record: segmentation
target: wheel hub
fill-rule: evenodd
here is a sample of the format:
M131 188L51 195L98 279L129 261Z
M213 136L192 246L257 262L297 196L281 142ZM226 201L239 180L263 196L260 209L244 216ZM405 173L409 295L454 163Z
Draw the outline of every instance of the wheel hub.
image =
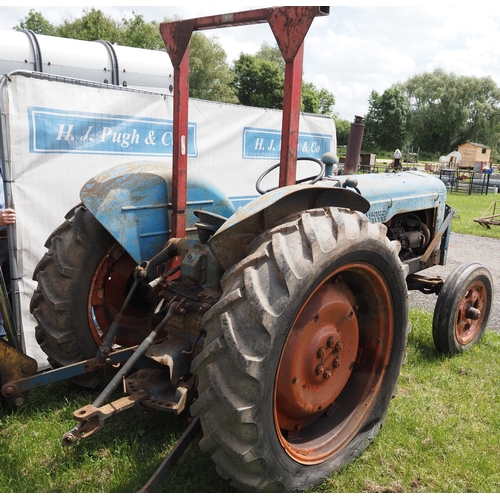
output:
M100 346L103 338L120 311L131 285L136 263L117 242L103 258L97 267L90 286L87 308L88 321L90 329L96 343ZM137 290L131 302L120 319L120 329L116 339L116 344L127 347L139 344L152 330L151 319L154 306L149 300L146 294Z
M389 284L376 267L364 262L352 262L338 268L312 291L304 290L304 300L287 335L282 351L276 374L274 397L274 419L280 442L288 455L299 463L310 465L319 463L334 454L352 440L363 424L381 394L383 382L389 368L394 338L394 322L393 305Z
M281 360L281 365L277 382L277 417L280 428L287 430L298 430L314 421L330 407L346 385L356 358L359 338L358 324L353 308L354 300L351 293L341 283L327 283L316 292L303 309L292 330Z
M477 334L483 322L482 313L485 310L487 302L487 293L485 288L479 280L470 285L463 297L460 303L457 314L456 333L456 340L462 345L467 345Z

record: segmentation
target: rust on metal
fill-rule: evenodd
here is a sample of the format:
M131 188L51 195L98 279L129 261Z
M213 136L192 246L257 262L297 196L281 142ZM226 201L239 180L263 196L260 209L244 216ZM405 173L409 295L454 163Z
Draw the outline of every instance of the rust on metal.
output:
M364 131L364 125L362 122L363 118L359 116L355 116L355 121L351 123L349 136L343 173L346 175L357 174L359 162Z
M290 339L282 356L277 388L277 416L280 429L298 430L320 417L328 406L332 404L341 393L350 376L352 364L357 356L359 332L356 318L352 313L354 298L347 287L328 282L320 288L306 304L290 333Z
M457 342L462 345L466 345L477 335L481 328L484 318L483 312L487 309L488 301L488 295L483 283L479 280L470 284L460 302L456 316L456 324L455 333Z
M14 402L14 406L20 406L24 401L24 397L20 394L19 389L15 382L17 380L26 378L36 374L38 367L36 360L26 355L3 339L0 339L0 370L1 392L2 396L6 398L19 398L19 400Z
M113 416L133 407L144 398L147 394L133 394L103 406L97 407L91 404L85 406L75 411L73 415L76 420L82 424L77 430L73 430L73 435L79 438L85 438L91 436L103 427L104 421Z
M489 207L483 214L481 217L474 219L474 221L485 227L489 230L491 225L500 225L500 212L497 212L497 204L500 204L500 201L496 200Z
M298 314L286 341L277 371L274 394L274 416L276 429L282 446L291 458L305 466L320 463L335 453L355 436L363 424L382 387L383 379L389 365L394 337L394 315L389 285L375 267L361 262L354 262L340 267L319 284L306 300Z
M103 258L96 268L90 287L87 306L88 322L92 335L98 346L102 345L104 337L125 300L130 278L133 274L136 263L125 251L118 242L113 247ZM146 297L140 298L137 292L137 297L126 309L120 320L118 333L115 339L115 343L121 346L130 347L138 345L151 332L151 318L152 314L151 307L147 302Z
M295 184L302 74L303 52L303 41L315 16L329 15L329 7L278 7L266 8L221 15L203 17L192 19L161 23L160 31L174 69L173 155L173 184L177 188L173 191L172 206L172 237L185 238L185 232L188 141L189 53L189 42L193 31L239 26L269 22L286 63L282 131L280 186Z

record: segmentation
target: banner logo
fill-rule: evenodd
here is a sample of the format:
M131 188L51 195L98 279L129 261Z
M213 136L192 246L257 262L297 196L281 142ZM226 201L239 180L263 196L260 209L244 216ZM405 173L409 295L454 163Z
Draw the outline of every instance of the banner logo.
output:
M248 159L280 159L281 141L281 132L278 130L273 130L254 128L244 128L243 135L243 158ZM332 136L325 134L299 133L298 148L297 156L303 156L312 157L320 159L324 153L330 152L332 147Z
M28 107L28 111L30 134L30 153L54 153L58 154L73 153L81 154L159 156L173 156L173 120L163 120L147 118L107 114L72 112L46 108ZM195 123L188 123L188 157L197 157L197 128Z

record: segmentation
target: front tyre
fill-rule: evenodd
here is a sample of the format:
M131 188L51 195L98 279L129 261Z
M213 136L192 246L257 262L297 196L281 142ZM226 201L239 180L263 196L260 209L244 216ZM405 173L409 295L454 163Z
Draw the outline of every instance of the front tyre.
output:
M466 263L453 271L445 281L436 301L433 323L433 338L436 347L441 353L455 355L461 353L469 349L481 339L487 324L491 309L493 293L492 277L489 271L478 263Z
M386 239L386 226L370 223L364 215L341 209L313 209L293 216L255 238L245 259L228 270L223 277L223 297L203 318L207 335L205 347L191 367L197 373L199 398L191 409L201 419L204 437L200 443L202 450L210 453L220 474L243 491L300 491L319 484L334 471L340 469L359 455L375 437L386 415L389 403L394 393L406 346L408 310L405 270L398 257L399 244Z

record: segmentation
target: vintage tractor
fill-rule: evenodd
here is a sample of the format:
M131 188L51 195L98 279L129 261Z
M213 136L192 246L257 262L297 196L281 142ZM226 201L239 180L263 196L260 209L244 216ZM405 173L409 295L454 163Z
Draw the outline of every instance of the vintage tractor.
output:
M172 167L162 163L126 163L94 177L81 189L81 202L47 241L48 250L33 274L38 284L30 306L37 323L36 338L54 368L83 366L75 380L82 385L96 386L117 363L112 356L131 352L94 403L74 412L79 423L62 437L68 446L98 430L112 414L138 404L176 413L190 412L193 418L190 434L202 425L201 449L210 454L220 475L242 491L300 491L318 484L361 454L379 431L395 392L408 341L408 289L438 294L433 331L436 346L441 352L457 354L479 341L485 329L493 297L490 272L475 263L459 268L446 280L418 275L419 271L445 263L453 211L446 204L446 188L438 178L419 172L356 175L362 128L361 119L353 123L343 176L334 175L335 155L310 160L319 168L315 176L295 181L303 40L315 16L328 14L328 9L316 7L270 8L161 24L162 33L175 70L174 147ZM262 195L236 212L228 198L213 183L187 172L187 70L189 38L194 30L259 22L270 24L286 62L286 75L281 162L279 188L265 190L259 177L257 189ZM110 405L105 402L124 379L127 395ZM164 474L160 469L146 489L150 492ZM16 384L10 384L8 397L15 397Z

